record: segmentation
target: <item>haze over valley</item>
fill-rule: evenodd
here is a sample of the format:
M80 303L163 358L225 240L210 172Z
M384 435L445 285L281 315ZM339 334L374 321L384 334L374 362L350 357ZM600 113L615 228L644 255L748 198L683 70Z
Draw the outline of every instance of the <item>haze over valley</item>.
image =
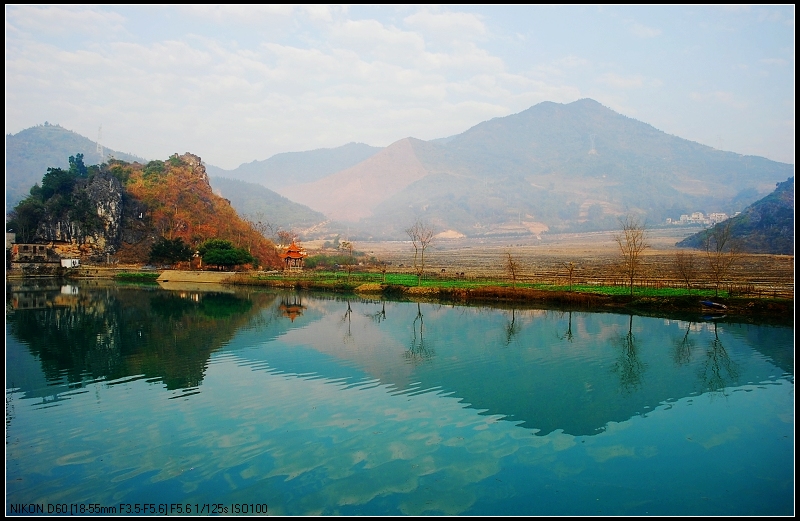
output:
M794 6L611 6L459 5L344 6L10 5L6 9L6 213L27 195L51 167L68 168L68 158L80 153L89 166L112 158L144 165L187 153L201 157L214 191L229 201L239 214L310 239L406 239L405 229L418 219L428 222L442 238L539 237L543 234L617 229L621 215L635 215L654 227L695 214L736 215L794 176Z
M614 111L589 98L566 104L543 102L520 113L483 122L455 136L426 142L409 136L383 148L354 143L339 147L278 155L229 170L207 165L212 187L242 215L259 215L277 228L288 229L309 240L345 233L364 239L403 239L405 228L418 219L425 220L446 237L535 236L548 232L615 230L622 215L635 214L653 225L663 224L667 218L702 210L733 215L772 191L776 185L793 175L793 165L722 151L670 135ZM37 175L79 150L91 161L99 159L97 143L55 125L41 125L7 138L7 163L7 205L13 206L25 187L41 180ZM107 150L107 155L130 161L147 162L135 156ZM36 150L48 150L38 156Z

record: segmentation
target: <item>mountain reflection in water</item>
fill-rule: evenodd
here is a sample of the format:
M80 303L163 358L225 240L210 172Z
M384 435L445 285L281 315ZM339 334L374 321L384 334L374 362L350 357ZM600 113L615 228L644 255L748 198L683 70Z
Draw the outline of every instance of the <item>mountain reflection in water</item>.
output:
M626 497L615 509L587 510L598 491L586 489L584 498L560 502L547 495L546 509L527 491L494 490L502 484L486 482L487 491L463 489L492 476L532 483L536 465L554 462L545 475L566 479L573 474L604 476L607 461L652 465L659 459L656 439L617 441L601 448L637 419L678 406L689 423L669 424L663 432L688 431L679 441L690 444L703 431L703 458L720 445L749 439L738 426L713 435L714 424L693 416L692 400L702 395L730 400L733 392L793 386L793 328L737 323L726 318L704 321L701 317L659 318L622 314L534 309L457 306L316 294L216 287L166 288L96 283L92 285L7 287L7 430L14 436L37 415L51 414L65 422L81 424L80 414L101 414L107 429L127 440L127 418L149 418L150 436L160 432L156 446L135 448L143 466L120 457L80 457L70 472L86 468L84 479L110 472L122 483L137 479L137 490L153 492L152 484L180 480L179 501L190 491L230 490L239 495L263 478L284 497L272 513L618 513L640 513L630 501L639 474L629 473L633 487L606 491ZM96 420L87 415L86 424L72 429L76 439L44 437L7 447L9 461L36 467L41 483L16 466L7 477L20 476L8 493L22 501L36 502L35 491L48 489L48 460L36 454L84 454L113 440L91 431ZM420 489L443 469L457 477L446 502L431 497L412 506L399 497ZM782 500L760 512L761 497L754 497L751 507L714 507L710 513L772 513L786 510ZM780 498L789 497L790 465L758 486L781 488ZM21 423L16 414L27 400L39 407ZM570 461L579 442L594 463ZM91 388L97 394L93 413L79 394ZM666 469L647 478L663 484L674 461L666 457ZM780 430L794 424L792 411L778 412ZM69 419L56 411L71 399ZM166 463L144 456L144 450L156 451ZM508 508L496 510L498 497L508 497ZM748 424L773 425L774 415ZM190 479L184 467L205 469ZM668 505L655 512L687 513ZM122 390L120 395L100 393L102 388ZM490 430L499 445L486 445ZM422 450L419 462L408 450ZM700 456L692 451L683 466ZM433 456L438 470L426 468Z

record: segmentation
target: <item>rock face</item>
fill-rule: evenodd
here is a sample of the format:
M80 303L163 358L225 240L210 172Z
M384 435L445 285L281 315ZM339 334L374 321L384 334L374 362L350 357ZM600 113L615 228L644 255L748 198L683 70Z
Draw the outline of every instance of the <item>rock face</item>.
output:
M182 155L174 154L170 157L178 159L185 164L189 166L190 172L200 178L201 181L210 187L209 179L205 168L200 157L188 152Z
M114 254L119 246L123 227L124 203L125 199L122 185L119 179L108 173L99 173L90 180L80 180L73 189L73 199L77 204L57 214L47 214L40 224L37 233L38 239L53 243L55 252L63 257L74 256L102 259Z

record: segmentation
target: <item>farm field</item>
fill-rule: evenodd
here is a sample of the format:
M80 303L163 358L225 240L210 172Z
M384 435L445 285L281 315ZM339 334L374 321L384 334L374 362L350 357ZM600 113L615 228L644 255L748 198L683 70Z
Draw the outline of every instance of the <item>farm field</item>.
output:
M567 265L574 263L572 284L600 284L609 285L624 284L619 268L620 254L613 232L596 232L590 233L543 236L542 240L513 238L487 240L447 239L435 240L425 252L425 272L429 277L448 278L482 278L503 279L508 277L506 263L509 253L519 266L517 282L556 284L566 284L569 276ZM651 229L648 234L649 247L642 255L641 276L637 276L637 285L674 287L685 286L676 270L675 255L679 250L693 255L696 273L692 280L692 287L710 287L712 283L705 251L678 249L676 243L697 229ZM736 292L793 298L794 282L794 256L781 255L746 254L736 260L726 281ZM395 273L413 273L413 248L409 240L388 242L363 242L354 244L355 249L382 262L389 262L388 271Z

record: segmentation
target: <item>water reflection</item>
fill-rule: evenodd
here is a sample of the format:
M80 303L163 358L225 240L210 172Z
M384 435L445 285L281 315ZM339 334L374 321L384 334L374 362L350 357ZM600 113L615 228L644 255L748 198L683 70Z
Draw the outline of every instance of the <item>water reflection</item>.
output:
M254 302L266 305L275 296L263 294L256 299L221 291L192 291L184 289L172 291L147 290L109 285L104 287L87 287L81 292L77 286L69 286L68 290L49 288L10 287L8 293L14 313L7 313L8 330L39 360L47 382L65 381L69 387L82 386L88 381L103 380L117 380L136 375L145 378L162 380L168 389L197 387L201 384L210 353L229 340L254 315ZM37 305L23 305L33 302Z
M412 336L409 349L404 354L405 359L415 365L431 360L434 356L434 351L429 341L425 342L424 329L424 316L421 310L421 306L418 302L416 305L417 312L412 323Z
M558 337L564 339L570 342L574 341L573 340L572 325L572 311L567 311L566 313L568 316L568 322L566 331L563 334Z
M10 501L129 502L268 502L271 514L301 515L436 514L598 514L785 514L793 496L793 332L791 328L627 315L533 309L451 306L286 292L107 287L34 288L47 296L36 309L7 307L7 477ZM700 400L709 390L726 392L726 400Z
M621 386L625 393L629 393L633 392L641 387L642 381L642 376L645 370L645 365L641 362L635 337L633 331L633 315L629 315L629 320L627 333L617 341L619 346L619 356L614 366L613 371L619 375Z
M511 312L511 316L505 326L504 331L504 336L505 346L509 346L521 329L521 325L516 322L516 309L512 307Z
M739 375L737 364L731 359L719 337L717 322L713 322L713 327L714 337L710 342L709 347L706 351L706 359L701 373L701 377L705 383L707 389L711 391L719 391L730 385L738 379Z
M212 352L223 348L245 358L254 356L281 372L337 378L345 367L351 379L371 378L402 391L414 387L445 389L477 409L502 416L545 434L559 429L575 435L596 434L610 421L623 421L666 401L754 381L771 372L763 356L755 361L742 351L790 342L791 329L750 326L719 322L672 320L626 315L511 308L460 307L281 292L178 288L169 291L111 286L92 288L11 288L10 303L30 303L7 314L9 333L22 342L38 362L47 382L79 387L96 380L115 382L137 377L162 382L167 389L200 392ZM243 350L237 337L260 345L279 338L285 343L302 346L307 355L289 357L280 350ZM33 395L51 395L56 388L37 385Z
M302 297L298 294L287 294L281 296L279 309L283 317L289 318L293 322L297 317L301 316L306 308L302 303Z

